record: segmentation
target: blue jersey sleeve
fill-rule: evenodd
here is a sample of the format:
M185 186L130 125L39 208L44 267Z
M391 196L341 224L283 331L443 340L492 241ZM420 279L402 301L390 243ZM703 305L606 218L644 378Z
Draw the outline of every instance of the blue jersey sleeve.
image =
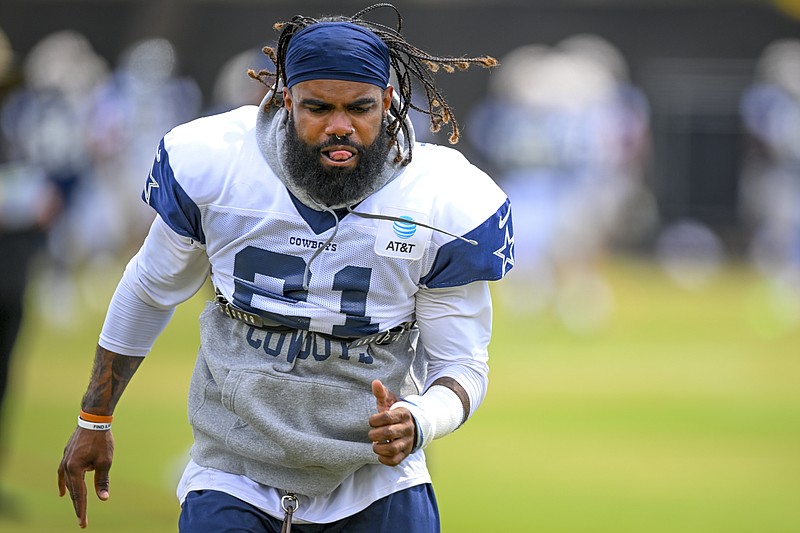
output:
M181 235L205 245L205 235L203 231L200 212L196 204L185 191L177 181L171 166L169 155L165 148L163 138L159 145L152 169L149 175L142 194L142 199L156 211L172 230Z
M467 239L477 241L477 246L457 238L441 247L430 271L419 281L429 288L442 288L460 286L474 281L483 280L491 281L500 279L514 266L514 237L510 202L507 198L505 203L490 217L477 227L463 236Z

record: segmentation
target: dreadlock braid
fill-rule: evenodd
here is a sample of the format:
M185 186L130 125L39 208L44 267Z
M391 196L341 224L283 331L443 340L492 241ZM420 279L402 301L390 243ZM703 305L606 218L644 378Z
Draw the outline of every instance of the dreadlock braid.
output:
M396 7L387 3L379 3L363 9L350 17L326 17L318 20L298 14L289 21L276 23L273 28L280 32L276 48L264 47L263 51L275 65L275 72L264 70L257 72L249 70L248 75L272 88L286 83L285 62L289 42L296 33L306 27L319 22L350 22L366 28L375 33L388 47L390 54L390 63L396 77L399 102L393 100L391 105L392 119L386 127L391 143L398 147L397 163L408 164L411 160L411 147L404 157L399 150L398 136L401 131L409 139L408 125L405 119L410 109L429 115L432 133L440 131L443 125L450 124L449 143L454 144L460 140L460 128L451 108L436 85L432 74L442 69L448 73L467 70L473 63L490 69L499 63L491 56L463 57L435 56L408 43L401 34L403 18ZM396 27L392 28L376 22L365 20L364 16L378 8L388 8L394 11L396 18ZM413 81L420 84L427 101L427 110L412 103ZM284 104L277 90L272 92L267 103L268 107L279 107Z

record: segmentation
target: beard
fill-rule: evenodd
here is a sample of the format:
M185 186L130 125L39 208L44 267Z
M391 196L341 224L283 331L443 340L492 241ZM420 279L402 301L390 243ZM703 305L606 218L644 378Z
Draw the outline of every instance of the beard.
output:
M385 127L385 119L379 134L371 145L365 146L352 142L349 137L339 140L333 137L325 143L311 145L299 139L294 122L290 117L286 130L286 142L284 152L285 169L291 181L316 201L329 206L343 206L362 200L371 190L382 171L390 150L389 137ZM359 159L354 168L328 167L321 163L321 150L328 146L345 145L357 150Z

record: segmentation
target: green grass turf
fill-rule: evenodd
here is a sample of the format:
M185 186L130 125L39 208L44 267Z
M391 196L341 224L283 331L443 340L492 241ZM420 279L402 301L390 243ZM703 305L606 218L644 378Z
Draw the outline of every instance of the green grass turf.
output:
M506 311L501 298L496 307L489 394L479 413L457 433L432 445L429 455L445 533L489 531L528 532L800 532L800 327L793 320L791 300L785 314L774 314L769 288L748 270L731 266L706 287L690 291L674 287L653 265L618 262L608 269L616 301L615 313L604 329L580 335L571 334L550 315L524 316ZM29 315L17 353L2 440L4 460L0 478L0 532L56 532L77 530L69 499L57 498L56 471L63 447L74 428L79 403L86 386L102 312L85 312L70 330L46 326L40 317ZM89 504L90 532L175 532L178 508L173 490L191 440L185 413L185 398L197 343L196 320L203 298L197 297L181 307L117 407L114 429L116 453L111 475L111 501L101 503L91 494Z

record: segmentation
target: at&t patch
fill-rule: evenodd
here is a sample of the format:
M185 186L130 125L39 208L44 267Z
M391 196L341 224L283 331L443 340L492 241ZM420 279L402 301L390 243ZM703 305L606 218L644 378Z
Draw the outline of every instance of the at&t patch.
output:
M421 259L431 234L431 229L420 226L414 222L427 223L427 216L421 213L393 208L386 208L382 214L394 217L398 220L379 220L375 244L375 253L382 256L413 260Z

